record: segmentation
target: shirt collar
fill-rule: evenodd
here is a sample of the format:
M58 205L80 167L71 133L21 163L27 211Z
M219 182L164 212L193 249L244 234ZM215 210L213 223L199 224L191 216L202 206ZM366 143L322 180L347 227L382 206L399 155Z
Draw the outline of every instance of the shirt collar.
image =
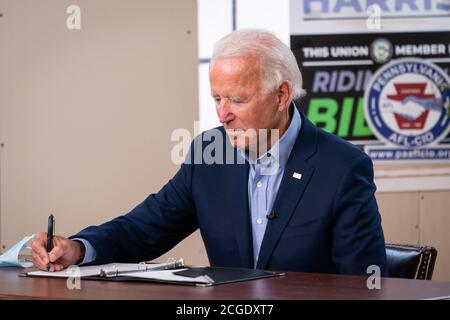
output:
M290 108L293 109L291 122L288 128L276 143L272 147L272 148L255 160L258 165L260 163L267 165L271 165L276 160L281 168L284 168L300 131L301 127L301 118L296 106L294 102L292 102ZM238 149L239 153L252 165L256 164L254 158L250 157L248 153L241 149Z

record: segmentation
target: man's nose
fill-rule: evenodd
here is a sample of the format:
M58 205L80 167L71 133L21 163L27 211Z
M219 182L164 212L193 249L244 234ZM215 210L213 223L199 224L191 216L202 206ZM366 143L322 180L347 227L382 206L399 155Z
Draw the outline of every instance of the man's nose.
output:
M222 123L228 122L232 120L233 120L233 115L231 112L230 107L228 101L224 101L219 104L216 109L219 120Z

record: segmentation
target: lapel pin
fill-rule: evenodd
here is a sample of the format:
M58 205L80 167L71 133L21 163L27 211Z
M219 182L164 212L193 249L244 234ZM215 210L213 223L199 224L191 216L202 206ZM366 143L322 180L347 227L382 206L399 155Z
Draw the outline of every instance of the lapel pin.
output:
M293 178L300 180L302 176L302 174L295 172L293 174Z

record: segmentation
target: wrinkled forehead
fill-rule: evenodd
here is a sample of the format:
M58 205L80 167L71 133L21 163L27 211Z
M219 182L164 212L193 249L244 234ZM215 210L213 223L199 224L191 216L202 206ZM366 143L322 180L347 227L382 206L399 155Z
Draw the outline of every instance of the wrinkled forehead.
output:
M238 82L242 84L250 81L254 82L255 81L259 82L261 76L259 60L257 57L251 56L245 55L247 56L240 56L226 57L214 58L211 62L209 71L210 81L211 82L223 81L230 80L234 82Z
M242 95L246 93L259 91L261 87L261 78L258 65L254 63L251 59L233 58L221 58L212 62L210 68L210 84L212 93L215 93L223 95Z

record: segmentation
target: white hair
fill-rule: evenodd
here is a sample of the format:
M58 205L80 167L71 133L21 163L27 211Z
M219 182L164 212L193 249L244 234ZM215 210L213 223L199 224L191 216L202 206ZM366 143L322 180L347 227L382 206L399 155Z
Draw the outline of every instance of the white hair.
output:
M270 91L279 87L283 81L288 81L292 89L291 95L289 101L299 98L305 94L302 84L302 76L295 57L289 47L280 40L272 33L268 31L260 29L240 29L229 34L220 39L214 46L211 62L219 58L225 58L253 54L259 56L260 68L263 78L263 84L266 90Z

